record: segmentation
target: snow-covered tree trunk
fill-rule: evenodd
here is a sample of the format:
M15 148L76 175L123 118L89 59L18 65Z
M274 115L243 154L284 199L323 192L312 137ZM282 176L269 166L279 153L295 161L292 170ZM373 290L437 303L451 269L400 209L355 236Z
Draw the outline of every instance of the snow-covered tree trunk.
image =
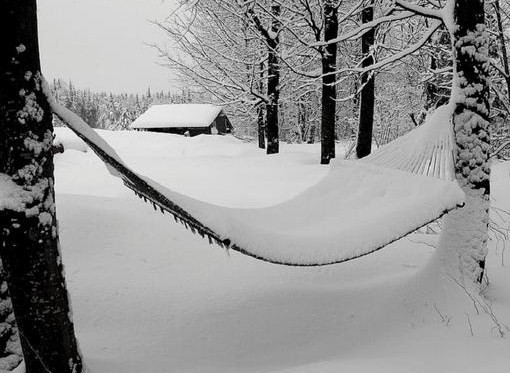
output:
M55 212L52 143L53 139L52 114L41 88L41 80L37 31L36 0L3 0L0 5L0 191L0 254L5 272L20 335L27 373L57 372L62 373L78 373L82 371L82 361L77 347L59 249L57 223Z
M18 366L22 360L22 354L18 331L12 307L12 303L7 284L5 273L0 261L0 371L8 370L9 371Z
M336 114L336 77L337 43L331 43L326 46L322 52L322 71L321 128L321 164L330 164L330 159L335 158L335 136ZM335 39L338 35L338 5L336 0L326 0L323 7L324 17L324 38L325 42Z
M370 154L371 150L374 115L375 87L375 81L374 74L370 73L364 73L361 78L361 83L363 87L361 91L360 99L359 122L359 128L357 137L356 152L357 158L362 158ZM372 29L361 36L362 53L364 57L362 63L362 67L368 67L374 63L373 57L370 53L375 41L375 29ZM361 15L362 19L362 23L368 23L373 20L374 6L373 8L374 1L370 0L366 7L362 11Z
M271 13L273 18L270 32L267 39L268 51L268 66L267 93L269 100L266 106L266 124L267 146L267 154L274 154L279 152L279 136L278 115L280 91L280 83L279 48L279 41L280 23L279 18L281 10L280 6L275 2L271 7Z
M453 117L455 138L457 146L455 166L456 178L467 195L466 206L448 214L440 240L440 251L443 262L448 264L448 274L467 287L474 283L481 282L484 271L488 236L490 184L489 179L490 175L489 154L490 141L489 132L489 82L488 35L484 22L484 0L454 0L450 4L453 22L449 25L452 33L454 62L454 87L452 95L455 105Z

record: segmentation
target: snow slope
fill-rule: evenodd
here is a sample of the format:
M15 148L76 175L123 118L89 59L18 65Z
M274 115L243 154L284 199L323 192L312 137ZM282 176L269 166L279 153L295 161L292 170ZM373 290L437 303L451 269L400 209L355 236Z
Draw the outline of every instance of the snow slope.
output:
M69 149L56 157L57 200L64 260L78 337L87 363L92 372L155 373L178 372L459 372L501 372L510 367L510 342L498 336L489 317L476 315L472 307L465 310L473 329L473 337L463 310L457 315L444 315L432 305L419 305L408 301L412 292L420 287L421 273L433 251L436 236L415 234L365 258L334 266L315 268L295 268L272 265L233 253L227 253L190 234L181 226L145 205L113 178L91 151L83 152L83 145L67 130L58 128L58 137ZM161 134L101 131L104 137L130 166L174 190L208 202L233 207L268 206L290 198L315 183L327 173L328 167L318 165L319 145L284 145L280 155L267 156L252 144L243 143L231 137L201 136L190 138ZM488 264L491 284L486 293L499 320L510 325L510 270L500 264L503 257L509 263L508 253L492 242ZM498 206L510 210L509 181L509 162L493 166L493 194Z

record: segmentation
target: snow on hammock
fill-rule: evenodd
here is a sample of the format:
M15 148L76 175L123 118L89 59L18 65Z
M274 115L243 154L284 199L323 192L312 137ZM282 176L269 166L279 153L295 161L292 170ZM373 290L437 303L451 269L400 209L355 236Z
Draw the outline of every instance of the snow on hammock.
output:
M371 154L359 161L376 165L403 170L413 173L438 178L451 180L455 179L454 165L453 161L454 157L453 148L454 148L453 127L451 120L455 106L452 103L438 108L427 120L424 124L378 149Z
M172 191L152 180L137 174L127 167L116 153L103 139L75 114L57 104L53 98L49 97L51 108L80 137L98 154L115 176L121 177L125 185L134 190L137 195L153 203L154 207L170 213L194 233L208 237L211 242L272 263L303 266L325 265L342 262L365 255L377 250L434 220L463 203L465 196L455 181L429 177L371 164L367 161L335 161L328 175L312 187L290 200L271 207L256 209L242 209L217 206ZM432 120L424 126L434 127L438 125ZM443 113L431 119L445 119ZM448 122L440 125L448 126Z

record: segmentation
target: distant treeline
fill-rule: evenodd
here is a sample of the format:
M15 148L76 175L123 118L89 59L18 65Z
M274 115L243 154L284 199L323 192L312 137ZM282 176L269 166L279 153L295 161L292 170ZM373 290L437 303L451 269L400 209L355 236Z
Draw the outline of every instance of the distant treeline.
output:
M76 88L72 82L67 82L60 79L54 79L51 85L54 95L59 103L76 113L92 127L101 129L116 130L126 129L134 120L144 112L153 104L176 103L184 103L191 102L191 93L188 91L183 91L179 93L162 91L152 93L149 87L145 94L130 94L124 93L118 94L103 92L93 92L88 89L82 89ZM55 119L55 126L60 126L63 124L57 119Z

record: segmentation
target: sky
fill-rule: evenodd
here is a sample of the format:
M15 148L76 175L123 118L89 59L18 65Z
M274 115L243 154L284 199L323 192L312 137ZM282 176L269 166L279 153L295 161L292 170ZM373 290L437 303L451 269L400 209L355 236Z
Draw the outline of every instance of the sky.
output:
M38 0L39 37L42 71L48 80L55 78L72 80L78 88L89 88L94 91L137 93L146 92L149 85L152 91L174 90L176 85L172 80L172 74L168 69L157 64L157 51L143 43L164 43L166 39L164 33L148 21L153 20L163 20L175 7L176 0Z

